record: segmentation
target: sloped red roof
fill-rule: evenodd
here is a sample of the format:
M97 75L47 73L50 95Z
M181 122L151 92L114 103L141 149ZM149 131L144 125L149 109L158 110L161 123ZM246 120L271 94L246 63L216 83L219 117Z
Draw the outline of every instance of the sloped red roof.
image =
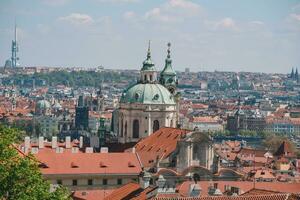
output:
M54 149L54 151L45 151L41 150L38 154L34 154L38 161L45 164L48 168L41 168L42 173L46 175L55 174L138 174L142 171L140 163L136 154L134 153L79 153L73 153L69 150L66 150L62 153L56 153Z
M299 199L298 196L290 194L285 194L279 193L281 194L266 194L258 195L240 196L217 196L199 197L180 197L174 198L162 197L157 197L152 199L155 200L295 200Z
M133 199L135 196L136 198L140 196L140 192L141 193L145 190L141 188L139 184L135 183L129 183L113 191L111 194L104 198L104 200L126 200Z
M81 190L75 191L72 195L72 199L75 200L102 200L113 192L116 189L100 189L98 190Z
M217 183L220 190L223 194L225 191L225 186L240 188L242 192L242 194L247 192L253 189L254 185L252 181L204 181L200 181L196 183L201 187L202 191L201 192L201 196L205 197L208 196L208 190L209 186L215 184L213 183ZM300 183L292 183L272 182L256 182L255 185L255 189L265 190L274 191L272 192L291 193L299 193ZM189 185L194 182L190 181L186 181L177 187L178 192L183 196L188 196L189 189Z
M163 159L169 156L176 148L178 140L180 140L181 137L186 135L190 131L182 129L163 127L158 130L152 134L150 136L143 139L135 145L136 151L138 154L144 167L150 167L154 165L156 161L156 159Z

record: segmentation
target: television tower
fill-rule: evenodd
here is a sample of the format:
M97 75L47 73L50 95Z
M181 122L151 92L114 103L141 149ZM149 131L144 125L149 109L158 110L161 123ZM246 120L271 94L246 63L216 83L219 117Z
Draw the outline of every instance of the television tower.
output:
M12 40L11 53L12 51L11 62L11 66L13 67L17 67L18 63L16 62L20 59L17 56L17 51L18 53L19 49L17 41L17 26L15 21L14 36L14 40Z

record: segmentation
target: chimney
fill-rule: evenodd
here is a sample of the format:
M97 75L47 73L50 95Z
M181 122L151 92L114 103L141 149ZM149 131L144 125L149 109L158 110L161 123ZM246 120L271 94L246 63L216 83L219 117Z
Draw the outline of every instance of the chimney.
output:
M58 148L57 147L57 138L58 137L54 136L53 135L51 143L52 149Z
M56 153L63 153L64 149L65 148L59 147L56 148Z
M199 197L201 193L201 189L202 190L200 186L198 185L200 184L195 183L191 183L189 186L189 197Z
M72 147L72 153L78 153L79 149L78 147Z
M93 147L86 147L85 152L86 153L93 153Z
M39 150L39 148L35 147L34 146L31 150L32 155L33 154L37 154Z
M79 148L82 148L83 146L83 136L80 136L80 139Z
M67 149L71 148L71 137L70 136L66 136L65 141L65 148Z
M158 192L163 192L164 191L164 187L166 183L166 179L162 176L164 175L159 175L159 177L156 183L158 187Z
M134 146L132 149L132 153L136 153L136 148Z
M40 136L38 142L38 147L40 148L44 148L44 137L42 136Z
M150 173L147 172L143 172L143 175L140 179L140 187L144 189L146 189L148 186L149 188L151 177Z
M30 147L30 138L31 137L27 136L25 138L25 145L24 143L25 147L24 151L27 151Z
M101 147L100 152L101 153L108 153L108 147Z

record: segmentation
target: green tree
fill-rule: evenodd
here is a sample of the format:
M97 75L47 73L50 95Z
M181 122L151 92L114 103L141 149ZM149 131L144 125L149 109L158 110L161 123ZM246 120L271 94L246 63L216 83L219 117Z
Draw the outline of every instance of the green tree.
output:
M284 140L290 144L288 145L292 148L290 149L295 152L296 149L294 143L290 141L287 137L275 135L268 135L263 142L263 145L269 150L274 153L276 152L276 151L282 143Z
M58 187L55 191L50 191L50 186L49 182L44 180L38 166L38 163L31 154L25 155L18 151L15 146L20 139L19 137L20 133L17 129L8 128L0 125L0 199L11 200L66 200L71 198L66 188L62 187Z

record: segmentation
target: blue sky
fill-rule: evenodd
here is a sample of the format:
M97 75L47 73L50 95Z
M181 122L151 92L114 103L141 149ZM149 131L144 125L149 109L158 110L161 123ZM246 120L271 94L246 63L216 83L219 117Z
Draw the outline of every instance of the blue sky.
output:
M184 70L187 66L193 71L207 70L277 72L286 73L290 71L292 67L300 67L300 0L141 0L4 0L0 0L0 61L2 65L10 55L10 47L13 34L14 20L16 16L18 26L20 50L19 55L21 64L27 66L44 66L93 67L102 65L108 68L121 69L119 68L138 69L145 58L148 40L151 39L152 56L158 70L162 69L166 55L167 42L171 42L173 65L176 70Z

